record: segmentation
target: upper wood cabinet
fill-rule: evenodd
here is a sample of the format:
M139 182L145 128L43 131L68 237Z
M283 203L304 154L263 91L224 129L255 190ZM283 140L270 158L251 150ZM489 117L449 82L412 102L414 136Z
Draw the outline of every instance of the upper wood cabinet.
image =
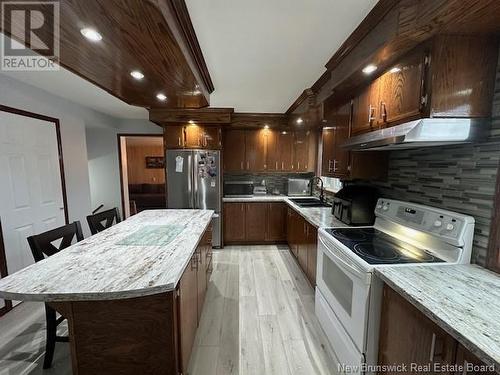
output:
M164 134L165 144L167 149L189 148L204 149L220 149L222 146L222 137L221 128L218 126L206 126L196 125L166 125L164 128Z
M249 130L229 129L224 131L224 170L228 172L240 172L244 171L259 172L269 171L278 172L299 172L314 171L316 158L317 142L316 131L283 131L272 129L263 129Z
M164 127L164 144L167 149L179 148L183 148L185 144L184 126L179 125L169 125Z
M238 171L240 172L245 170L246 166L245 134L245 130L225 130L223 138L224 140L223 159L224 171L233 172Z
M491 111L498 52L498 40L494 37L478 35L439 35L424 43L406 55L379 77L359 91L353 99L351 134L353 136L423 117L491 117Z
M378 87L378 114L376 122L380 127L390 126L401 119L407 119L420 116L424 107L425 100L423 92L424 88L425 70L425 64L430 60L427 53L419 51L404 58L396 65L378 79L376 84Z

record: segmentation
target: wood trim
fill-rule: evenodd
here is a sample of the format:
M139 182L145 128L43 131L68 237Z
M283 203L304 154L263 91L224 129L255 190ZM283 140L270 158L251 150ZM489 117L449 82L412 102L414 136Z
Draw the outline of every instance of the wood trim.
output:
M313 90L309 88L310 89L305 89L301 94L292 104L287 110L284 114L288 115L292 114L300 105L312 95L314 94Z
M58 145L58 149L60 169L62 191L64 208L65 222L67 224L69 224L68 206L66 188L64 167L63 156L62 141L60 129L60 124L59 119L47 116L40 114L2 105L0 105L0 111L15 114L22 116L33 118L45 121L54 123L56 131L56 136Z
M488 251L487 266L490 269L496 272L500 273L500 167L499 165L497 176L497 183L495 192L496 196L495 197L493 217L491 226Z
M164 133L158 134L154 134L140 133L136 134L132 133L117 133L118 155L119 166L120 182L121 206L122 217L125 221L125 209L124 194L123 175L122 154L121 141L121 137L161 137L163 141ZM165 185L166 183L166 170L165 172ZM164 155L166 152L164 143L164 145Z
M207 66L192 23L190 17L186 4L184 0L172 0L171 3L178 22L183 33L184 39L189 49L191 55L196 64L201 76L201 78L209 93L213 92L215 88Z
M371 32L374 27L380 23L380 22L390 10L400 2L400 0L379 0L369 13L357 27L353 32L344 42L336 52L325 65L328 70L330 71L336 68L341 61L350 53L367 34Z
M216 108L194 109L175 109L153 108L149 110L149 120L158 124L158 123L166 125L169 123L186 123L191 120L201 123L226 124L230 124L234 108Z

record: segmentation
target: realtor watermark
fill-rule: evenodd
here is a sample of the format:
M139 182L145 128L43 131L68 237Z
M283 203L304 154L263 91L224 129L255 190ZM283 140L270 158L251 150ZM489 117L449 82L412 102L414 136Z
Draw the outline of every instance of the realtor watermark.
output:
M10 1L0 0L1 6L1 25L3 33L1 37L0 55L1 59L0 70L9 71L50 71L59 70L60 42L60 5L58 1Z
M495 366L483 364L481 365L465 362L461 364L452 364L433 362L424 364L418 363L407 363L380 365L371 365L367 364L355 365L339 364L337 365L339 373L348 374L366 374L389 373L396 373L400 374L407 373L449 373L472 374L477 374L493 372L495 371Z

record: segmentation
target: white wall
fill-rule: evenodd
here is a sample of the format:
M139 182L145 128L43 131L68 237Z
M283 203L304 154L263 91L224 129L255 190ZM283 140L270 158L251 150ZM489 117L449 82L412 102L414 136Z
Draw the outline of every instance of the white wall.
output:
M98 127L87 127L86 132L91 196L92 207L97 208L100 204L104 204L105 208L117 207L121 210L121 196L118 145L118 134L162 134L162 128L146 120L119 120L117 127L102 126Z
M89 233L85 218L92 210L89 177L86 136L85 132L86 126L97 126L112 127L119 126L119 120L86 108L37 88L0 74L0 104L56 118L60 120L66 187L68 202L69 221L81 220L86 236Z

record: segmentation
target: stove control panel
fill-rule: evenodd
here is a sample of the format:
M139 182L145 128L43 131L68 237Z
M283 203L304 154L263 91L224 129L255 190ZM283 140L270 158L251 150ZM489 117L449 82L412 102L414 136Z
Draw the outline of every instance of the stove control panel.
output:
M463 239L466 225L475 222L472 217L439 209L406 202L380 198L378 201L375 210L376 217L383 217L389 220L422 232L426 232L447 240L449 242L459 246L463 246Z

